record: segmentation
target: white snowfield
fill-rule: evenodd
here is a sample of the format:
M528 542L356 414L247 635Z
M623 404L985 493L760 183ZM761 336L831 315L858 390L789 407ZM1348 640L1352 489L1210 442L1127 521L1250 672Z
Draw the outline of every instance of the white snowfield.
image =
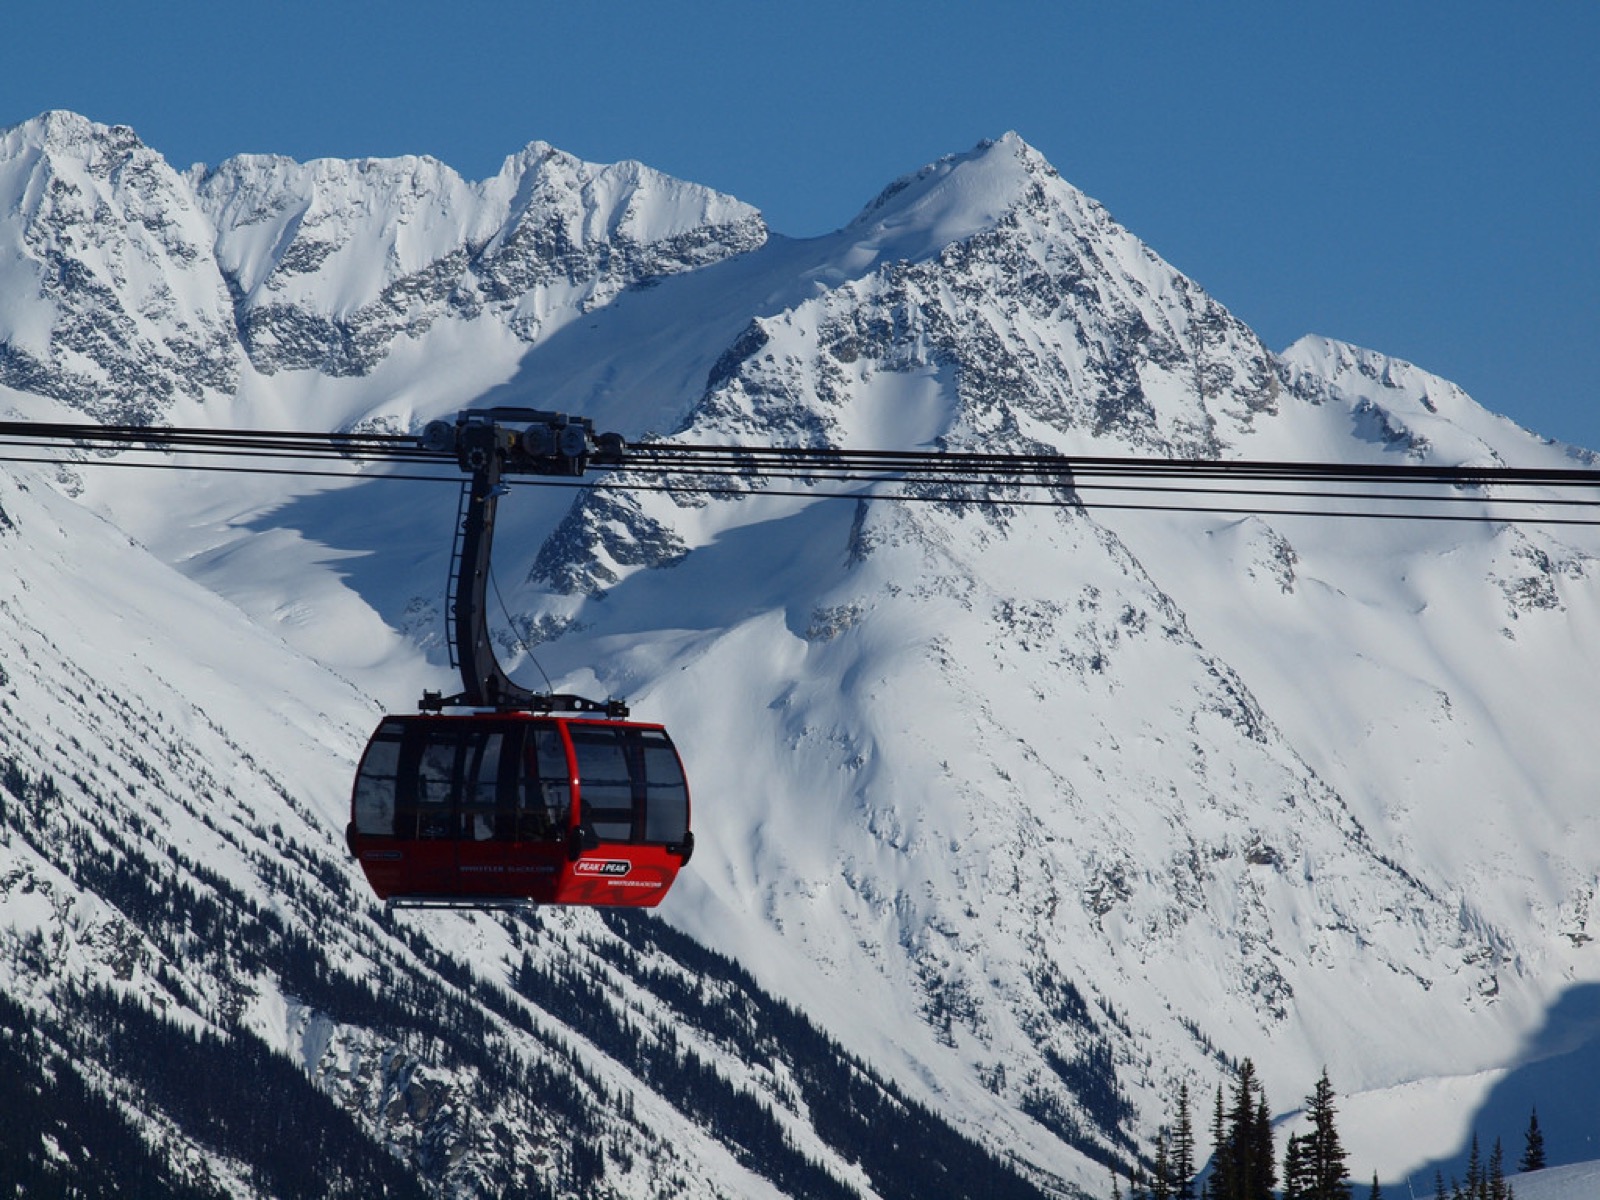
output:
M1104 1194L1108 1173L1060 1136L1070 1123L1104 1146L1108 1119L1148 1146L1187 1082L1202 1130L1226 1059L1254 1058L1275 1111L1289 1114L1328 1067L1353 1177L1431 1197L1436 1163L1457 1175L1472 1132L1515 1157L1535 1106L1554 1161L1596 1153L1600 779L1592 722L1600 658L1600 531L1504 518L1588 512L1463 489L1449 507L1480 522L1286 515L1304 499L1081 491L1056 507L826 495L826 485L731 496L637 490L603 478L581 493L512 482L495 541L503 658L522 683L538 683L522 638L560 690L623 698L674 733L692 776L697 852L659 916L722 951L945 1119L1046 1177ZM632 440L1339 462L1593 467L1594 456L1524 431L1421 368L1313 335L1277 354L1011 134L901 180L835 235L800 241L771 234L747 205L631 164L600 168L536 143L478 185L429 160L299 164L253 156L181 175L143 147L140 174L102 169L114 131L57 113L0 140L0 336L61 385L48 395L0 373L0 417L147 416L181 426L406 430L490 402L582 414ZM29 719L91 744L109 735L14 663L53 655L186 734L215 772L247 753L298 802L286 836L336 855L349 770L377 713L410 709L423 687L453 689L441 639L455 488L366 477L320 479L83 468L0 474L0 545L28 570L5 575L6 668ZM92 315L58 293L45 264L73 255L129 317L115 350L81 334ZM241 859L191 814L154 812L169 837L274 902ZM1600 1196L1592 1163L1512 1179L1521 1200ZM492 973L503 943L474 920L426 917L467 960ZM35 898L5 892L0 921L49 923ZM257 1019L290 1046L288 1009L262 1002ZM1409 502L1380 495L1341 506L1393 516ZM716 1178L735 1195L756 1184L729 1162ZM259 786L242 805L282 805Z
M1518 1200L1591 1200L1600 1195L1600 1162L1584 1162L1549 1168L1536 1172L1509 1176L1507 1180Z

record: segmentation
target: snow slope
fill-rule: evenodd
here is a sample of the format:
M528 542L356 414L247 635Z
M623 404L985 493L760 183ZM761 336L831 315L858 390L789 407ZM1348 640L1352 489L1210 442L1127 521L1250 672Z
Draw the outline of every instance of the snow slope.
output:
M1581 732L1596 648L1595 540L1583 531L1149 513L1052 511L597 494L535 558L533 628L580 627L539 650L563 672L599 657L599 690L642 696L685 735L701 786L728 800L727 827L706 832L721 871L703 865L671 918L738 946L876 1058L936 1078L986 1123L987 1091L1042 1110L1054 1060L1092 1059L1102 1038L1150 1123L1178 1077L1202 1083L1210 1046L1263 1061L1271 1095L1295 1095L1326 1061L1349 1092L1504 1064L1566 987L1594 977L1586 916L1594 886L1594 762ZM1571 463L1573 454L1514 429L1441 381L1376 355L1312 339L1278 359L1012 139L907 181L844 233L864 240L863 274L750 323L676 436L692 441L1117 451L1359 461ZM875 268L883 235L980 196L968 240ZM1087 1026L1067 1033L1052 1002L1066 980L1091 997Z
M1600 1163L1586 1162L1551 1168L1535 1173L1518 1175L1510 1180L1518 1200L1580 1200L1600 1194Z
M364 890L342 847L351 763L381 710L354 684L291 649L226 601L188 580L29 469L0 473L0 735L0 954L8 1004L28 1014L25 1028L6 1027L7 1045L38 1044L42 1080L79 1079L112 1107L97 1127L47 1127L41 1151L64 1164L80 1142L92 1160L119 1117L193 1195L303 1195L307 1170L323 1172L313 1191L354 1197L381 1189L364 1158L318 1121L318 1109L258 1071L261 1052L287 1060L366 1131L369 1158L399 1160L432 1195L542 1194L555 1187L637 1196L904 1195L866 1139L938 1140L918 1161L952 1179L986 1178L1011 1196L1043 1195L845 1057L798 1014L782 1011L733 965L647 927L572 911L527 918L448 914L389 918ZM204 1077L216 1057L180 1043L164 1064L140 1059L154 1022L233 1047L229 1082ZM855 1111L817 1121L822 1091L849 1098ZM254 1133L242 1140L229 1125L241 1106ZM0 1161L0 1178L12 1179L22 1163Z
M1255 514L1136 510L1086 487L1052 507L883 497L638 491L601 482L581 492L518 485L502 507L495 575L508 607L501 654L530 683L524 640L560 688L621 696L674 730L692 772L699 850L660 918L736 960L898 1087L1043 1177L1103 1191L1107 1160L1146 1150L1181 1081L1208 1097L1230 1059L1255 1058L1274 1104L1287 1112L1327 1064L1350 1119L1352 1168L1391 1180L1460 1154L1479 1117L1509 1142L1527 1121L1521 1095L1493 1105L1494 1081L1590 1058L1598 826L1587 701L1600 659L1600 538L1585 528L1506 523L1494 496L1464 495L1451 508L1481 523L1297 516L1265 497ZM1592 455L1531 436L1415 366L1315 337L1277 354L1011 134L897 181L835 235L801 241L771 235L748 207L630 164L595 168L535 143L480 185L427 160L300 164L251 157L179 177L127 132L57 114L8 132L0 167L13 260L0 317L0 380L11 411L269 427L411 429L469 403L515 403L581 413L633 440L1449 464L1592 465ZM390 709L447 680L439 638L454 489L367 479L308 481L80 469L66 489L266 632L240 652L269 674L280 653L322 663ZM1591 1110L1592 1077L1573 1070L1539 1083L1541 1120ZM348 768L296 758L291 773L335 795ZM339 826L331 798L319 818L324 843ZM1397 1112L1426 1136L1395 1137Z

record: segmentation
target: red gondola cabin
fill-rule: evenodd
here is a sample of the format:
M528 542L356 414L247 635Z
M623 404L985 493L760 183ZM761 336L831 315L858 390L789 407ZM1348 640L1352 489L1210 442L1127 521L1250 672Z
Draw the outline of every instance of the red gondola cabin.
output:
M662 900L692 849L688 792L681 760L660 725L511 711L385 717L367 745L354 782L348 842L377 895L385 901L469 905L512 903L654 906Z

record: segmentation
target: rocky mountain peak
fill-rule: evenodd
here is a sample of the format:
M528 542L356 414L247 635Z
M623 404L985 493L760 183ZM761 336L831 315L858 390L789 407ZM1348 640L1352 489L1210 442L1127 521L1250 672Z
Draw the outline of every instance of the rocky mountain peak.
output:
M847 229L859 238L892 237L895 230L917 229L932 244L942 247L991 226L1023 200L1032 185L1044 177L1059 178L1042 156L1013 132L995 141L984 141L966 153L948 155L887 185L851 222Z
M0 217L0 240L10 264L4 284L12 299L0 314L0 383L45 395L106 420L152 420L178 403L229 393L238 385L240 365L228 300L211 251L212 233L180 176L124 126L104 126L67 113L49 113L10 130L0 140L0 190L7 196Z
M8 158L16 146L30 144L45 150L79 160L98 169L101 163L121 161L132 152L146 148L133 129L125 125L105 125L71 111L50 110L10 128L0 135L0 144Z
M783 312L759 319L714 367L701 413L753 429L802 428L835 441L854 423L841 415L882 376L949 378L955 403L940 430L917 424L918 437L989 449L1121 447L1182 457L1214 457L1249 434L1259 416L1273 412L1280 383L1276 361L1248 328L1070 184L1018 136L1011 134L901 178L838 234L832 260L835 285Z
M437 325L488 317L502 331L507 361L539 335L631 287L710 264L762 245L767 234L758 212L745 203L632 163L592 165L536 142L510 158L495 178L473 185L436 159L415 156L301 163L282 156L246 155L180 175L125 127L106 127L69 113L46 113L0 137L0 191L7 197L0 244L11 248L8 287L14 298L0 317L0 380L107 419L146 421L235 393L246 378L308 369L336 379L368 375L404 340L415 342ZM153 326L169 317L173 328L158 335Z

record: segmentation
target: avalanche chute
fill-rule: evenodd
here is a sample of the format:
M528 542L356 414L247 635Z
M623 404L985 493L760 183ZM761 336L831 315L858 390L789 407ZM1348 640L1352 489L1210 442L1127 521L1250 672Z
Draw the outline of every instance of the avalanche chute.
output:
M693 848L687 783L679 755L662 725L629 721L626 705L571 695L533 693L510 680L496 660L488 633L485 604L495 512L505 474L582 475L589 464L621 465L624 444L617 434L595 436L589 420L529 409L492 408L429 424L421 441L426 451L452 452L470 477L463 487L450 582L452 664L460 669L463 691L451 697L425 692L416 714L385 716L369 741L354 778L347 842L378 897L396 906L486 907L530 903L649 907L661 902Z

